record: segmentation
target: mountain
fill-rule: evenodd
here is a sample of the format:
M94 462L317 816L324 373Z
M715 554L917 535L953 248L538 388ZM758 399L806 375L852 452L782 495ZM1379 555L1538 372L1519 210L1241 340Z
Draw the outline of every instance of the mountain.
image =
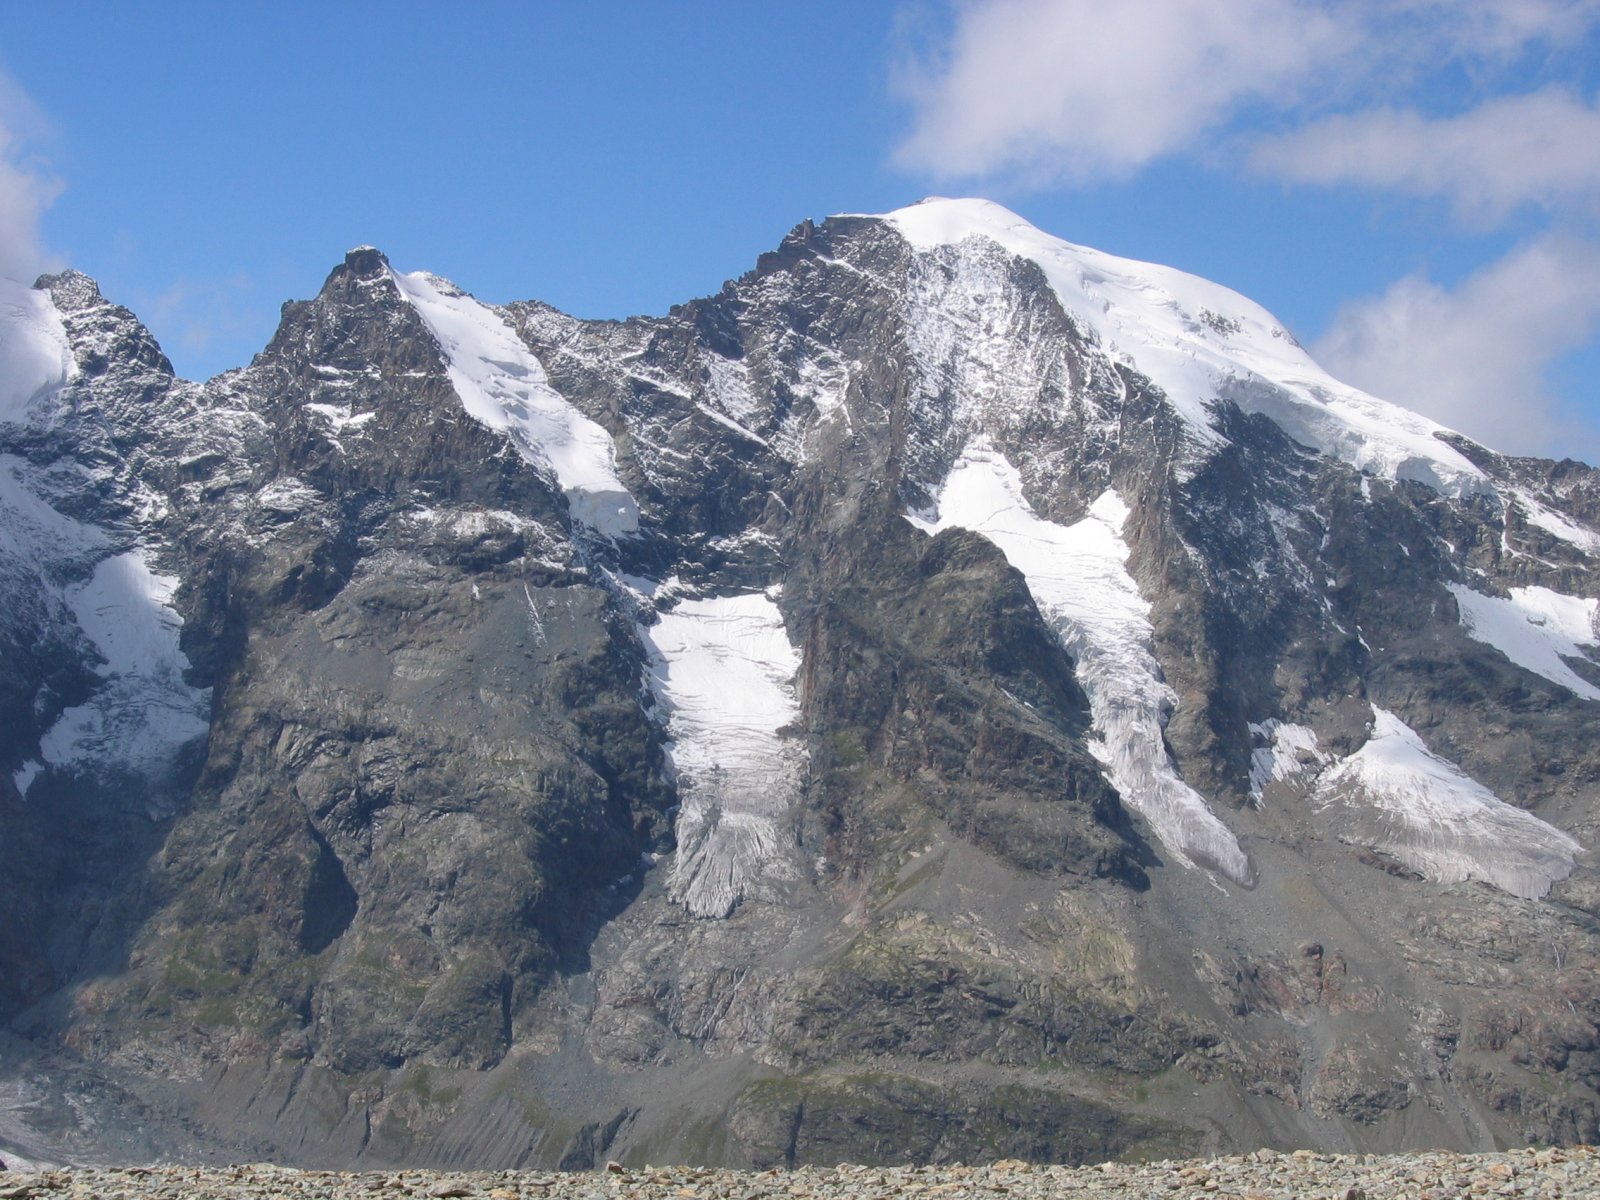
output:
M803 223L741 280L659 317L583 322L534 301L491 307L437 276L399 273L371 246L353 250L249 365L201 384L180 380L139 320L72 271L0 295L0 858L9 886L0 892L0 1152L34 1159L273 1158L313 1165L589 1165L607 1158L737 1164L1145 1156L1271 1145L1363 1150L1593 1140L1600 1136L1600 889L1589 850L1598 843L1600 473L1580 463L1506 457L1327 376L1266 311L1217 284L1061 242L987 202L933 200L889 214Z

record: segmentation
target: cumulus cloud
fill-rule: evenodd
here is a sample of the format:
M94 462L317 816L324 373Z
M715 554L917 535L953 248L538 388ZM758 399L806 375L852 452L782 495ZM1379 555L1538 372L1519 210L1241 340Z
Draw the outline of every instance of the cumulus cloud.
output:
M63 188L30 145L46 126L40 114L23 91L0 72L0 275L31 283L38 271L52 264L43 247L40 225L43 215Z
M1548 53L1600 25L1600 0L1180 0L969 0L956 6L949 41L931 53L907 53L897 77L913 113L913 128L896 155L899 166L944 177L1008 177L1037 185L1123 178L1155 160L1212 146L1240 114L1253 110L1293 119L1408 86L1453 62L1473 73L1493 70L1532 51ZM1359 122L1315 125L1316 144L1350 154L1380 131ZM1569 122L1584 104L1559 94L1544 94L1528 103ZM1276 155L1305 173L1307 156L1291 156L1290 143L1278 143ZM1515 110L1492 110L1482 123L1515 120Z
M1463 221L1478 226L1492 225L1526 204L1600 214L1600 105L1554 86L1531 94L1497 97L1458 115L1433 119L1417 111L1385 109L1332 117L1260 144L1252 156L1256 169L1293 181L1324 185L1353 184L1449 200Z
M1318 63L1348 51L1349 31L1317 5L1297 0L1157 0L1108 4L1101 0L989 0L960 7L949 50L936 61L920 58L904 65L899 82L916 112L915 128L897 153L901 166L944 176L980 176L1003 172L1080 182L1103 176L1119 177L1189 144L1254 99L1291 104L1313 81Z
M1587 440L1577 445L1544 376L1548 364L1600 334L1600 246L1551 234L1533 240L1467 278L1452 291L1416 274L1400 280L1379 297L1346 305L1312 351L1319 361L1338 377L1375 394L1417 410L1492 447L1512 453L1571 454L1594 460L1600 441L1591 431L1577 435Z

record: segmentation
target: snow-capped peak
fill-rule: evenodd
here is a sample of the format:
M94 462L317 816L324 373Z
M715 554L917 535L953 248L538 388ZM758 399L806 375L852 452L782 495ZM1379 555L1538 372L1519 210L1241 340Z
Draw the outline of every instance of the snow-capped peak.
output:
M988 200L933 198L877 217L894 227L916 250L929 252L981 237L1040 267L1066 312L1096 338L1105 352L1151 379L1186 419L1201 444L1219 444L1210 406L1219 399L1230 400L1245 411L1266 415L1298 441L1373 475L1423 482L1443 492L1460 495L1492 490L1482 471L1436 435L1450 431L1426 418L1340 382L1323 370L1268 311L1232 290L1173 268L1118 257L1052 237L1004 207Z

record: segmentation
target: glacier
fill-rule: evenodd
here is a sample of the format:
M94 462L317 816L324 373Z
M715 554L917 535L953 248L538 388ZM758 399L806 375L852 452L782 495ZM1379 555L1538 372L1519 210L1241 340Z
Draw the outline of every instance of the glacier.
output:
M1065 311L1094 335L1103 350L1143 374L1160 387L1201 446L1220 446L1222 437L1213 426L1210 407L1217 399L1233 400L1242 410L1269 416L1294 439L1371 474L1418 481L1456 496L1493 491L1483 471L1436 435L1451 432L1424 417L1342 383L1320 368L1268 311L1230 289L1173 268L1117 257L1048 235L1000 205L985 200L933 198L874 218L890 224L918 251L931 252L975 238L985 238L1041 269Z
M1315 772L1329 760L1329 756L1320 750L1315 732L1306 726L1271 718L1262 722L1248 724L1254 745L1250 768L1250 796L1258 809L1263 802L1265 790L1270 784L1298 779Z
M1181 780L1163 740L1163 730L1178 698L1164 681L1153 651L1149 607L1125 565L1130 550L1120 534L1129 511L1114 490L1103 493L1083 519L1067 527L1037 517L1024 496L1019 472L981 436L969 444L938 491L932 512L910 514L913 523L931 534L950 527L968 528L993 542L1024 577L1038 607L1074 661L1076 678L1089 700L1094 733L1089 746L1127 805L1145 820L1174 859L1185 865L1202 864L1243 885L1254 882L1254 869L1237 840L1200 795Z
M1323 773L1312 801L1318 810L1338 817L1343 836L1389 854L1430 879L1444 884L1478 879L1525 899L1541 898L1555 882L1570 874L1583 848L1576 840L1523 809L1507 804L1454 764L1430 751L1419 736L1394 714L1373 705L1373 734L1358 751Z
M1462 625L1472 638L1500 650L1511 662L1564 687L1585 700L1600 700L1600 688L1574 672L1565 659L1590 659L1584 649L1600 642L1595 628L1600 601L1569 596L1541 586L1509 587L1507 597L1488 596L1458 583L1447 587L1456 598Z
M773 597L760 592L681 601L638 630L647 653L649 689L665 722L669 740L666 750L682 803L676 822L677 853L669 872L668 893L697 917L724 918L764 881L791 878L794 835L784 826L801 788L806 755L798 739L787 730L800 716L796 679L801 664Z

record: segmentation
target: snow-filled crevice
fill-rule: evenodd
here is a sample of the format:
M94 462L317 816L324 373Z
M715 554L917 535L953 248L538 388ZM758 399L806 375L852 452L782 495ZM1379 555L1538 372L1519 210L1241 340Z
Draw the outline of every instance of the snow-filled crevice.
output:
M468 414L486 426L506 433L525 460L552 475L567 499L574 521L612 539L637 533L639 526L638 505L616 472L614 442L608 431L587 417L551 387L542 364L495 309L480 302L444 280L423 272L390 274L396 286L415 309L442 349L449 378Z
M795 681L801 659L789 640L776 602L764 592L681 601L639 631L648 659L648 684L666 725L668 759L677 784L681 804L676 823L677 852L668 877L668 893L697 917L726 918L744 896L759 893L762 884L794 876L794 832L788 827L803 779L805 752L787 728L798 719L799 707Z
M1456 599L1462 625L1472 638L1495 648L1514 663L1572 691L1579 698L1600 701L1600 688L1574 672L1565 659L1589 659L1585 649L1600 643L1595 624L1600 601L1569 596L1538 586L1510 588L1508 598L1489 596L1455 583L1448 587Z
M1082 520L1066 527L1038 518L1024 497L1019 473L996 449L980 438L965 449L936 495L934 512L911 515L912 521L931 533L949 527L967 528L988 538L1024 576L1036 604L1073 659L1077 680L1088 697L1095 737L1089 745L1128 807L1142 816L1173 858L1186 865L1202 864L1239 883L1253 883L1254 870L1235 837L1198 793L1180 779L1163 740L1163 729L1177 702L1154 657L1150 609L1125 566L1130 550L1120 534L1129 510L1114 491L1105 492Z
M1522 898L1537 899L1570 873L1583 847L1571 837L1528 812L1504 802L1454 764L1432 753L1415 732L1392 713L1375 707L1373 734L1360 750L1323 773L1313 799L1318 808L1334 817L1338 833L1347 839L1387 853L1429 879L1444 883L1481 880Z

